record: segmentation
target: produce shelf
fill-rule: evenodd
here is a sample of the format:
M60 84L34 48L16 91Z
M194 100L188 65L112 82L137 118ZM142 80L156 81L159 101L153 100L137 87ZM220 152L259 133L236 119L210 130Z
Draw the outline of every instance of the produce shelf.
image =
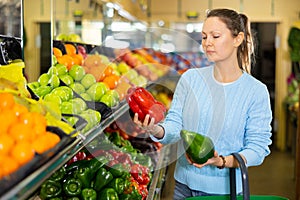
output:
M47 162L31 174L30 174L20 182L0 197L0 199L11 199L13 200L26 199L31 196L46 179L50 177L52 173L53 173L61 167L77 153L87 144L89 143L100 134L102 134L103 130L107 127L114 121L120 117L123 113L127 111L129 107L125 101L119 103L119 106L115 109L114 109L111 115L104 120L97 126L94 127L87 132L83 135L78 136L74 141L61 151L54 156Z

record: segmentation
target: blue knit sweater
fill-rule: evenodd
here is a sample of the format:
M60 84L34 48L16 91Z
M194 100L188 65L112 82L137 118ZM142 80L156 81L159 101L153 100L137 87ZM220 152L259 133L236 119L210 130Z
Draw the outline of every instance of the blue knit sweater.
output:
M247 166L251 166L260 165L264 159L270 152L269 146L271 143L271 127L272 113L270 105L269 93L266 86L247 73L244 72L238 80L228 84L223 84L216 81L213 76L213 66L208 67L190 69L183 74L177 84L170 109L163 123L161 123L165 130L165 136L159 140L152 136L151 138L164 144L168 144L178 142L177 161L175 171L175 179L180 182L187 185L192 189L215 194L230 194L229 181L229 168L221 170L214 166L206 166L202 168L197 168L189 164L184 156L185 152L180 139L180 131L183 129L200 133L209 136L214 142L216 151L220 154L225 156L235 152L242 154L247 160ZM237 175L237 191L242 192L240 173L238 170Z

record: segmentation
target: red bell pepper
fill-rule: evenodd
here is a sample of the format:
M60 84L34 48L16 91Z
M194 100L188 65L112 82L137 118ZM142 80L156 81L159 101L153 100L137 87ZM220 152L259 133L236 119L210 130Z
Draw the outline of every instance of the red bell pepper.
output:
M137 88L132 88L128 90L128 93L126 97L127 102L132 112L138 114L139 120L143 121L146 115L149 114L151 118L155 118L155 123L157 123L164 119L166 111L166 107L160 102L155 99L149 91L142 87L135 87Z
M149 191L148 192L148 187L149 186L145 185L140 184L139 187L139 193L141 194L142 198L142 200L146 199L148 195Z
M68 161L67 164L68 165L72 164L74 162L81 160L83 160L87 158L87 156L85 152L80 151Z
M149 168L146 167L142 165L138 164L135 164L131 166L131 168L130 173L135 180L140 184L138 185L148 185L150 181L150 179L149 172L150 174Z

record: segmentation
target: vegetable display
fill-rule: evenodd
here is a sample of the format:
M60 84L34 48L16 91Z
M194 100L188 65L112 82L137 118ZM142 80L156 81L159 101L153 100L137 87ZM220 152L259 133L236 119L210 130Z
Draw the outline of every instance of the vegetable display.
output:
M22 166L38 156L42 157L42 162L46 161L65 145L69 140L65 139L64 134L53 133L44 127L58 127L69 136L76 137L80 132L85 133L105 118L95 105L95 98L100 96L103 92L99 86L97 90L87 90L94 79L86 80L85 75L97 76L97 82L102 82L109 86L109 90L105 94L110 95L102 101L110 107L116 106L122 94L126 95L129 87L147 85L147 79L154 81L168 70L156 70L154 65L147 65L147 62L158 64L146 51L139 50L135 52L137 58L142 60L143 66L138 66L134 69L128 65L123 66L122 59L115 63L110 61L105 55L96 55L102 59L103 73L83 70L87 63L94 60L85 59L88 55L78 55L83 46L65 43L64 47L65 53L55 47L53 49L52 66L35 81L26 85L25 78L22 73L23 66L18 67L20 81L13 84L6 84L5 78L12 76L16 81L16 75L15 71L10 72L2 65L0 85L4 88L3 93L12 86L18 88L15 98L26 107L31 109L27 111L22 105L8 110L15 113L20 119L7 127L11 116L15 118L3 108L0 109L2 112L1 129L7 129L7 133L0 138L0 153L6 153L2 160L7 161L0 165L0 178L8 178ZM117 131L109 134L109 139L118 148L106 149L104 155L102 150L97 151L97 156L81 151L47 179L40 188L40 198L45 199L98 199L109 199L104 196L99 197L99 193L105 193L114 198L114 193L111 189L115 191L119 199L145 199L148 193L147 187L151 180L151 172L154 167L150 156L146 156L141 152L147 148L135 149L128 140L123 140ZM132 88L137 91L133 98L143 114L141 116L148 114L156 119L156 123L162 120L166 111L165 106L155 99L145 88ZM89 124L83 129L77 127L77 117L70 116L73 114L81 116ZM16 141L12 141L9 134L23 142L29 137L30 145L16 145ZM30 129L22 126L30 120ZM106 170L107 174L102 177L97 174ZM155 145L149 145L147 140L141 143L148 147ZM43 114L45 119L40 119L37 113ZM113 178L108 178L107 183L103 180L111 174ZM14 69L19 63L12 62ZM97 186L99 183L98 178L104 186ZM40 137L35 137L32 133L37 133ZM30 152L24 156L25 151ZM1 104L6 104L3 99ZM42 135L48 138L42 139ZM112 146L108 142L107 147ZM26 110L27 115L23 115ZM35 176L40 176L39 172ZM90 108L91 103L94 107ZM26 176L32 172L23 175Z
M151 159L148 155L144 155L134 148L130 142L130 141L123 139L118 132L105 132L97 140L75 155L62 167L55 172L44 182L40 188L39 195L42 200L55 198L66 199L72 198L81 199L91 199L134 200L145 200L148 194L148 187L151 181L152 176L153 164Z
M127 95L126 99L130 108L133 113L138 113L138 116L141 121L143 121L146 115L149 114L151 118L155 118L155 123L157 123L163 120L165 116L166 110L166 109L165 105L155 99L151 93L144 88L142 87L137 87L135 88L130 88Z
M201 164L205 163L208 159L214 156L214 145L211 139L208 137L204 135L194 132L185 130L181 130L181 137L183 141L183 144L186 150L186 152L191 160L191 161L196 163Z

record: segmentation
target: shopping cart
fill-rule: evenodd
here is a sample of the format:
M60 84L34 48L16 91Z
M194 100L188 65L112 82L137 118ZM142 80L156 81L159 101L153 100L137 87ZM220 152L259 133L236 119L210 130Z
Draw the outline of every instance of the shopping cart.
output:
M229 195L221 196L207 196L191 197L185 199L187 200L243 200L241 199L248 200L287 200L289 199L283 197L270 195L250 195L248 177L248 171L244 162L244 161L241 156L237 153L233 153L232 155L236 158L239 163L241 171L242 185L242 195L237 195L236 190L236 169L234 168L230 168L230 193Z

